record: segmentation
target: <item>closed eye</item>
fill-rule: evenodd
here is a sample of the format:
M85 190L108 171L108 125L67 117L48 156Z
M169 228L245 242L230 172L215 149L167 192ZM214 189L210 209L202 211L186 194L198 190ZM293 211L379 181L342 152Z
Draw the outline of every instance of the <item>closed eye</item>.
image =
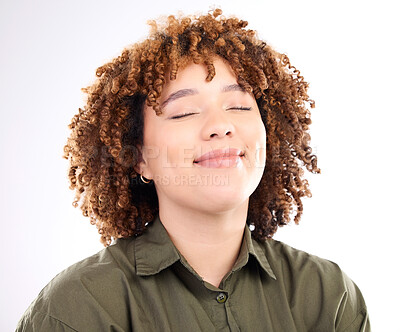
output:
M226 110L238 110L249 111L253 108L249 107L240 106L236 106L234 107L230 107ZM170 119L177 119L185 117L191 115L196 114L197 113L190 112L189 113L185 113L178 115L170 117Z
M197 114L192 112L190 113L186 113L178 115L171 117L169 118L172 119L177 119L188 116L188 115Z
M226 110L242 110L247 111L251 110L251 107L237 106L233 107L230 107Z

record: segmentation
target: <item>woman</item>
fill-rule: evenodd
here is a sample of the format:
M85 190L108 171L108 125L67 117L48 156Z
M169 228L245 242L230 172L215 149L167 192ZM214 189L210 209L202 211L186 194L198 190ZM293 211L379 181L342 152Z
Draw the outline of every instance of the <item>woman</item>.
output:
M286 56L278 53L257 38L254 31L245 29L247 22L234 18L224 19L219 9L211 14L197 17L169 18L164 27L151 22L153 29L149 38L124 50L120 56L97 70L98 81L85 90L88 94L87 106L74 117L70 126L72 132L65 149L65 158L70 159L70 188L76 190L75 207L80 202L82 211L98 229L106 249L62 271L42 291L18 323L17 331L370 331L365 301L356 285L333 263L294 249L271 238L278 228L288 223L294 211L296 224L302 213L302 197L311 195L302 167L319 174L316 157L309 146L310 107L315 106L307 94L308 85Z

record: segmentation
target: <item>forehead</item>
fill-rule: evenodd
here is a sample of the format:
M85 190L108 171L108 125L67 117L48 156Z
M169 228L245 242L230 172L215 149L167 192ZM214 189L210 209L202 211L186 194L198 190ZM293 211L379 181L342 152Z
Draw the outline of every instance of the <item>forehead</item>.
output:
M222 58L217 57L213 59L214 74L212 80L208 82L207 78L212 70L208 68L206 64L202 63L198 64L193 63L188 63L181 67L177 72L176 78L172 80L168 77L164 86L162 95L164 95L172 90L186 87L192 85L200 85L206 83L217 82L224 82L224 84L230 83L232 84L237 83L237 79L235 74L229 63L223 60Z

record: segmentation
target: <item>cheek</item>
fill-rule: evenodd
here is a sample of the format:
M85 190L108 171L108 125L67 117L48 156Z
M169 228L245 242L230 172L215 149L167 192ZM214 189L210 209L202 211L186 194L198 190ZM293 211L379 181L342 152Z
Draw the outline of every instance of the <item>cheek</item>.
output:
M249 139L248 138L249 145L248 147L251 155L249 157L253 165L258 166L264 166L266 157L266 132L265 127L261 119L258 121L253 126L249 126L249 130L247 131Z
M149 162L153 169L158 169L157 173L173 172L178 167L182 167L193 162L195 151L194 136L194 130L189 128L180 128L176 127L172 128L164 127L159 129L157 133L147 140L149 144L153 149L152 158Z

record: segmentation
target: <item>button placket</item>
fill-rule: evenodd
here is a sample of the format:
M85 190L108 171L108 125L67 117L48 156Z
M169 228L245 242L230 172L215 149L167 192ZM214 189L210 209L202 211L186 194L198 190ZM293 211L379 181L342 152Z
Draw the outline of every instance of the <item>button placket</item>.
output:
M227 299L227 294L221 292L221 293L218 294L216 298L217 302L220 303L225 303Z

